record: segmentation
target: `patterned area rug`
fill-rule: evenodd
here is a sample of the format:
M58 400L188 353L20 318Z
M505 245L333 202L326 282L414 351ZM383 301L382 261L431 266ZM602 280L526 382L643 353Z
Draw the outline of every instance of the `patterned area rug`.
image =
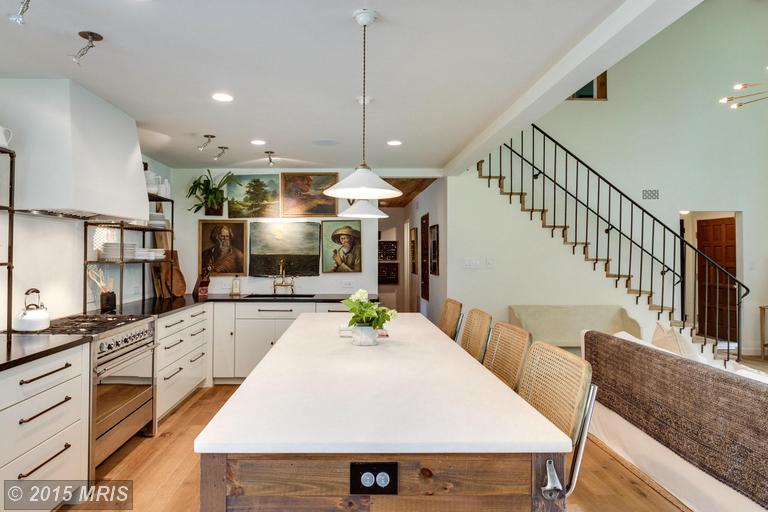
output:
M595 331L585 333L585 358L592 364L593 382L599 386L597 400L690 463L768 509L768 385L677 356Z

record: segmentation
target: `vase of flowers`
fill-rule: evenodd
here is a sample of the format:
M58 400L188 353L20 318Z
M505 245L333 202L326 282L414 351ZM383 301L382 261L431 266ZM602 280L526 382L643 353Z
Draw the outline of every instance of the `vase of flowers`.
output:
M352 329L352 341L354 345L365 346L377 345L377 330L382 329L385 323L396 318L397 311L392 309L387 308L369 300L368 293L366 290L360 289L342 302L346 306L352 314L349 324Z

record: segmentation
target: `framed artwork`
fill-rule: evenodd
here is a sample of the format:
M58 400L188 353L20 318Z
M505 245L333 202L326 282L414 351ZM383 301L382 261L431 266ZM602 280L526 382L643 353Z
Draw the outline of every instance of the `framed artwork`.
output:
M320 224L316 222L250 222L249 256L249 275L256 277L273 277L281 274L281 268L285 267L285 276L319 276L320 248Z
M429 244L430 248L429 261L430 275L439 275L439 225L433 225L429 227Z
M420 227L421 227L420 241L421 245L421 249L420 260L421 264L420 268L421 298L425 300L429 300L429 214L427 213L421 217Z
M346 272L362 272L361 220L342 220L340 221L322 221L322 273Z
M237 175L239 183L228 183L227 188L229 218L280 217L280 178L278 174L270 174L268 175Z
M410 233L409 247L410 253L410 266L412 274L418 274L418 228L411 228Z
M331 216L337 216L337 199L323 195L323 191L337 183L338 179L338 173L281 173L281 193L282 215L286 217Z
M204 268L210 269L210 275L216 276L239 275L246 275L246 261L245 257L246 239L246 221L232 220L199 220L198 269L198 273L202 274Z

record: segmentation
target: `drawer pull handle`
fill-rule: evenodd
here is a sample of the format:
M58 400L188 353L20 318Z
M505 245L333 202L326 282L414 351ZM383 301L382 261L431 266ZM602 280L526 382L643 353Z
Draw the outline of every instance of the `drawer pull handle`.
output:
M189 316L195 318L196 317L205 314L205 310L202 311L191 315Z
M164 350L168 350L184 342L184 339L180 339L179 341L173 344L166 346L164 346Z
M327 312L338 313L346 313L350 312L348 310L334 309L328 309Z
M207 329L203 328L202 329L194 333L191 333L191 336L196 336L202 333Z
M293 309L263 309L259 308L258 311L261 312L293 312Z
M182 371L183 371L183 367L179 367L177 370L168 376L164 377L164 380L167 381L174 377L175 376Z
M33 420L54 409L64 404L72 399L72 397L67 395L63 400L40 412L30 417L25 419L23 418L18 421L20 425L31 422Z
M189 361L190 363L198 361L200 359L205 356L205 351L198 355L198 356L194 358Z
M22 379L19 381L19 385L23 385L31 383L43 378L64 370L71 367L73 365L67 361L62 367L43 374L38 376L31 379Z
M165 324L165 327L168 328L172 327L176 325L178 325L184 322L184 320L182 319L170 324Z
M66 451L72 446L68 442L64 444L64 448L28 472L26 473L19 473L16 479L20 480L26 478L30 476L34 473Z

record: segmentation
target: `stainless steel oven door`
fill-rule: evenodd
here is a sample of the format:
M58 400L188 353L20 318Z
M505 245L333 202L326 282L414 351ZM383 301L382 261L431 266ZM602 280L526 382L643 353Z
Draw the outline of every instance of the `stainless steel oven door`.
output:
M151 341L138 348L96 367L94 371L93 399L92 436L94 440L98 438L143 406L152 400L154 396L154 353L156 344Z

